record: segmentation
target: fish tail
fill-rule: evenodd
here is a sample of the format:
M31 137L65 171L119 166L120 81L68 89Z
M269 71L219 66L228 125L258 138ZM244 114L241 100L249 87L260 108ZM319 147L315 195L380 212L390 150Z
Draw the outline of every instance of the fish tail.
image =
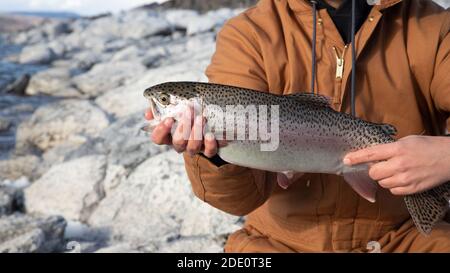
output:
M407 196L404 199L408 210L416 227L422 234L426 235L430 234L434 225L443 218L449 209L450 193L450 181L440 186L432 189L425 192Z

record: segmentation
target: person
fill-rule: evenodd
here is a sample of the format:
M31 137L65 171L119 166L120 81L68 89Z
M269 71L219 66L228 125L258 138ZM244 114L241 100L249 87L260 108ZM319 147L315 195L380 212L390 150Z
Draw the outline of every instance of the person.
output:
M169 131L175 122L171 119L164 120L153 132L152 139L156 144L169 145L184 155L186 169L195 195L212 206L234 215L247 216L245 226L228 237L225 252L368 252L375 241L383 252L450 252L450 223L439 222L428 237L417 231L407 211L402 196L421 192L450 181L450 138L444 136L450 124L450 12L429 0L382 0L376 5L370 6L364 1L357 1L355 21L356 25L356 65L355 108L357 117L373 122L393 124L398 130L396 143L380 145L350 153L344 159L344 164L372 163L369 174L380 186L376 203L371 203L358 196L339 176L324 174L297 174L291 179L279 174L236 166L223 161L217 154L219 148L216 140L210 134L202 140L183 140L178 128L172 136ZM334 110L350 113L352 107L349 93L352 68L352 55L350 49L351 0L262 0L255 6L228 21L218 35L216 51L206 72L210 82L281 94L308 91L313 82L318 93L330 97ZM316 73L312 80L311 54L314 28L316 32ZM146 111L146 119L153 119L151 111ZM317 8L315 25L313 4Z

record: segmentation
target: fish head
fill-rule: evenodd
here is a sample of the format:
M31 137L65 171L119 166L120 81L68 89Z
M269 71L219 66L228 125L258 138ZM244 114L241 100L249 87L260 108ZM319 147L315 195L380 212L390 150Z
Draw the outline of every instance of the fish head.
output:
M157 123L169 117L178 120L181 114L190 106L199 101L199 97L198 92L195 91L195 85L192 83L179 83L175 82L173 83L166 83L147 88L144 92L144 97L149 100L151 110L154 118L153 123Z

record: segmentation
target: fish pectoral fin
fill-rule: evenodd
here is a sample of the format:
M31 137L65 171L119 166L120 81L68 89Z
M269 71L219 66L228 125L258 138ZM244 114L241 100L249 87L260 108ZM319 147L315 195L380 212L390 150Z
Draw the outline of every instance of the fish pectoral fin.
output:
M375 203L376 199L376 194L379 187L376 181L372 180L369 176L367 170L360 170L362 171L348 172L343 174L344 178L347 183L362 197L372 203Z

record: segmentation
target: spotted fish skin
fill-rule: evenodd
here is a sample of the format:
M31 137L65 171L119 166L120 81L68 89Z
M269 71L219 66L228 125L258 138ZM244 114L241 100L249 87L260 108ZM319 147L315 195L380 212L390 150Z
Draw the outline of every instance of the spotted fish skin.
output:
M156 101L163 94L168 95L179 103L183 101L196 101L205 106L215 105L225 109L227 105L240 105L245 107L255 105L279 106L279 145L277 150L269 152L263 152L260 148L261 139L253 140L229 140L229 145L219 150L219 156L228 162L245 167L277 172L325 173L343 175L346 181L362 196L371 201L375 201L371 195L376 193L377 184L368 177L368 167L364 165L350 167L343 165L343 157L350 152L375 145L388 143L396 141L392 136L396 134L396 129L392 125L371 123L344 113L337 112L330 107L326 97L306 93L302 93L282 96L264 92L224 85L190 82L171 82L148 88L143 95L151 101ZM405 203L418 229L425 234L431 232L432 226L444 216L448 208L448 201L450 197L450 182L428 192L405 197ZM224 117L207 111L203 113L208 121L213 123ZM153 109L158 107L163 119L166 109L152 102ZM270 111L268 111L268 120L270 120ZM217 135L224 132L213 132Z

